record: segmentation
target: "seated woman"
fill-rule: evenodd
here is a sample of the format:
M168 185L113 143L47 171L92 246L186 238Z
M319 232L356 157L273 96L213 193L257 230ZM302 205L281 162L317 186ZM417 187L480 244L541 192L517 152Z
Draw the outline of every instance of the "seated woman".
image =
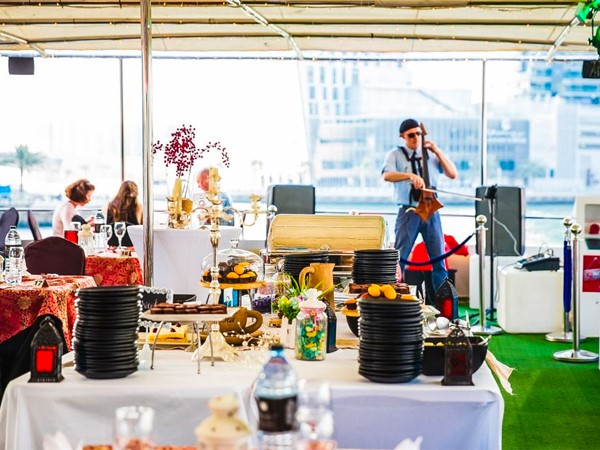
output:
M78 208L89 203L93 192L96 187L86 179L81 179L69 185L64 191L68 200L55 209L52 220L52 227L54 236L64 237L64 230L69 228L71 222L74 216L79 214Z
M138 188L136 183L132 181L124 181L115 197L110 201L106 207L106 223L109 224L116 222L121 221L136 225L142 224L142 220L143 210L142 206L138 201Z

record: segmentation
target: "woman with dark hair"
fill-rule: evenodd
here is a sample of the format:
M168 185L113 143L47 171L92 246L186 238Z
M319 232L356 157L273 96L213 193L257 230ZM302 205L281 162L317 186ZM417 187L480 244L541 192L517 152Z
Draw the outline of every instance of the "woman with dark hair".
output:
M64 230L68 228L74 216L79 213L78 208L89 203L93 192L96 187L86 179L81 179L69 185L64 191L68 200L64 203L56 208L53 215L52 222L53 236L64 237Z
M135 182L131 181L124 181L121 186L117 194L113 200L109 202L106 208L106 223L108 224L120 221L127 222L131 224L142 224L142 205L137 201L138 193L138 188Z

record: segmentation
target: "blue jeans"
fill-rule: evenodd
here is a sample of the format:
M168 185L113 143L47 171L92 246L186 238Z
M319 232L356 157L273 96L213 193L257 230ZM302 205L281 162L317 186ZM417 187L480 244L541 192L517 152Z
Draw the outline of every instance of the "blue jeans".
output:
M400 206L396 220L395 229L395 247L399 252L400 259L408 260L418 234L421 233L425 245L430 259L434 259L444 254L445 245L439 213L436 212L424 223L419 216L412 211L406 211L407 206ZM433 264L432 279L434 290L437 291L448 275L445 265L445 260ZM399 263L403 274L405 270L405 264ZM412 266L414 268L418 270L419 266Z

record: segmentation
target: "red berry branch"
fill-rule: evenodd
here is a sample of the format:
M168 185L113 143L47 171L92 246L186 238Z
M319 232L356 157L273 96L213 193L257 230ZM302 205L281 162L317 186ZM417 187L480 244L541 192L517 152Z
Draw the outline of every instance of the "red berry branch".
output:
M213 149L220 151L223 163L226 167L230 166L229 158L225 147L222 146L220 142L210 142L202 149L197 148L194 141L195 137L195 128L191 126L187 127L183 125L171 134L172 138L170 142L164 145L159 141L153 144L152 153L163 152L163 159L166 166L174 165L176 170L176 176L181 177L186 173L190 172L195 161L203 157L205 153Z

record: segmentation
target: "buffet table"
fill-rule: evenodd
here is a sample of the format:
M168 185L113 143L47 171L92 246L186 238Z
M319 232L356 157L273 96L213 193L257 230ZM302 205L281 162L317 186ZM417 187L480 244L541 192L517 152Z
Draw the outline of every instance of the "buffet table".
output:
M122 256L115 252L108 252L101 255L86 256L85 274L93 277L97 286L118 285L143 285L143 275L140 262L136 256Z
M90 380L76 373L72 367L63 369L65 380L59 384L27 383L28 374L14 380L8 385L0 410L0 450L40 450L44 433L64 432L74 445L81 439L86 443L110 443L112 439L112 418L116 407L127 405L147 405L156 409L154 432L155 442L160 445L191 445L195 443L194 428L209 415L207 404L209 399L217 394L234 393L239 396L241 405L240 416L251 424L255 423L251 386L260 368L259 361L217 362L214 367L204 362L201 375L196 374L196 365L190 361L190 354L177 350L164 350L157 353L154 371L138 371L127 378L110 380ZM320 362L297 361L289 354L289 359L301 378L327 379L331 381L336 432L334 436L340 448L394 448L402 439L423 436L422 449L500 449L504 400L486 364L474 376L475 386L459 387L442 387L439 377L421 377L406 384L378 384L369 382L357 374L357 350L339 350Z
M0 309L1 313L0 328L0 344L11 337L31 326L40 315L51 314L59 318L63 324L63 329L68 347L71 348L71 336L76 316L74 303L76 289L96 286L92 277L84 276L60 276L47 278L48 286L42 287L34 287L35 280L42 279L41 275L25 276L21 285L5 288L6 284L0 284L3 288L0 291Z
M204 257L212 252L209 234L210 229L177 229L154 227L154 256L153 260L154 274L154 286L171 289L178 294L195 294L200 302L204 302L208 295L208 289L199 286L202 273L202 261ZM127 230L136 250L137 255L142 265L144 257L143 232L143 225L130 226ZM238 227L219 226L221 236L218 249L230 248L230 239L239 238L242 229Z

